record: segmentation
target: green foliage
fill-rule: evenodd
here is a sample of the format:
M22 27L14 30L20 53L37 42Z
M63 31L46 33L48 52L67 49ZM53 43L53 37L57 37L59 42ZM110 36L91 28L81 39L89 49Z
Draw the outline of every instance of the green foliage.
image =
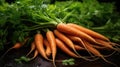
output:
M108 37L112 40L116 42L120 41L120 18L119 20L120 16L119 13L115 11L115 8L114 3L100 3L96 0L83 0L82 2L80 1L74 0L60 1L56 1L55 4L50 4L50 0L17 0L13 3L9 4L7 3L3 0L1 0L0 3L0 49L4 48L4 45L9 42L14 43L19 41L20 42L21 42L26 38L24 37L33 36L36 31L39 30L43 30L43 28L47 28L51 29L55 28L57 24L61 22L70 23L75 23L86 27L96 31Z
M65 65L74 65L75 63L75 59L71 58L70 59L66 59L62 61L62 64Z

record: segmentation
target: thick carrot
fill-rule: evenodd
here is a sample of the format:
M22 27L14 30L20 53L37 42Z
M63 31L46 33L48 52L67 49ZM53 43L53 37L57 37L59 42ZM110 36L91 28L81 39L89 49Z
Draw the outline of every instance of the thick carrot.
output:
M29 59L31 60L35 59L38 55L39 54L37 48L34 52L34 54L32 58Z
M114 66L118 66L117 65L105 59L103 55L96 49L89 45L91 44L89 43L88 42L83 40L83 41L85 44L88 50L96 56L100 57L101 58L106 62L114 65Z
M100 43L98 43L93 39L95 38L93 38L87 34L75 28L63 23L59 23L57 26L57 29L61 32L71 35L77 36L88 41L92 43L98 44Z
M53 65L56 67L55 63L55 59L57 51L55 39L54 33L52 31L48 30L46 34L47 39L50 45L52 53Z
M101 34L89 29L79 25L71 23L68 23L67 25L75 28L78 29L83 32L95 38L101 39L107 41L109 41L109 39Z
M57 47L61 49L63 51L70 56L77 58L79 58L79 56L77 55L69 49L68 49L67 45L66 47L65 45L60 39L56 38L56 43Z
M31 52L35 50L35 44L36 43L32 42L30 51L28 52L26 56L28 56Z
M93 61L89 59L87 59L87 58L80 55L76 50L72 41L66 36L57 30L54 30L54 34L62 41L69 47L80 57L86 60Z
M61 40L69 47L74 50L75 53L79 55L75 49L73 42L67 37L63 34L57 30L54 30L54 34Z
M36 48L38 51L42 56L43 57L47 60L49 60L45 52L45 50L43 44L43 35L39 33L38 32L35 36L34 40L36 47Z
M51 55L51 50L50 45L46 39L44 39L44 42L43 42L46 47L46 48L45 52L48 57Z

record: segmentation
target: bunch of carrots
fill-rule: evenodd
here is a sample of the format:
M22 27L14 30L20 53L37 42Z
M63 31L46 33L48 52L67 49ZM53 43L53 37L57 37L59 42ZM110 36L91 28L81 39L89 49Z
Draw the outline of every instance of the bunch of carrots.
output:
M85 60L92 61L91 57L93 58L98 57L96 58L101 58L106 62L113 64L113 63L105 59L105 55L104 55L98 50L111 50L120 52L119 51L119 45L110 41L108 38L96 32L82 26L72 23L59 23L54 30L48 30L47 29L46 34L42 34L40 31L34 35L34 39L31 44L31 50L27 53L26 57L27 56L33 52L34 50L34 56L30 59L32 60L37 56L40 54L43 58L49 61L52 61L54 66L56 66L55 63L55 62L59 62L60 61L55 59L56 57L57 52L58 48L64 52L68 55L75 58L81 58ZM8 51L12 49L17 49L23 46L25 44L23 43L16 43L13 47L8 50ZM78 53L82 50L86 51L91 55L89 56L83 56L79 54L81 53ZM26 42L27 38L25 41ZM53 59L50 59L51 58Z

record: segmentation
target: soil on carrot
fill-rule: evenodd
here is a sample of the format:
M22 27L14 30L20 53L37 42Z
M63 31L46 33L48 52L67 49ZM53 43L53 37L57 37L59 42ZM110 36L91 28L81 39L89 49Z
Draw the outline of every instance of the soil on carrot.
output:
M26 62L18 63L14 60L17 58L20 58L21 56L25 56L29 49L25 47L22 48L18 50L12 50L5 56L4 57L4 58L0 60L0 67L53 67L53 66L52 62L50 62L46 60L42 57L40 55L38 56L33 60L29 62ZM62 63L58 62L56 62L56 66L59 67L114 67L114 66L109 64L105 62L101 59L96 60L91 62L90 60L89 62L82 59L75 59L74 63L76 64L72 65L63 65ZM118 67L120 67L119 63L120 59L120 54L119 53L115 53L115 54L107 58L108 60L118 65ZM64 53L59 50L58 50L56 58L56 60L60 60L69 59L72 58L68 56ZM29 57L30 57L33 55L31 54Z

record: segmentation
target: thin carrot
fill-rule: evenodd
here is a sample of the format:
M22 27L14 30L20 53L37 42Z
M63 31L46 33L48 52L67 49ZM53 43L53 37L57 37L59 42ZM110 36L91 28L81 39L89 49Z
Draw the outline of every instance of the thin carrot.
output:
M76 45L74 44L75 49L78 50L86 50L84 48L78 45Z
M67 49L69 48L66 46L65 45L60 39L56 38L55 41L56 39L56 44L58 48L59 48L63 51L70 56L77 58L78 58L80 57L73 52L69 50L71 49Z
M100 43L98 43L93 39L95 38L93 38L87 34L75 28L63 23L59 23L57 26L57 29L61 32L71 35L77 36L88 41L92 43L98 44Z
M28 52L26 56L28 56L31 52L35 50L35 44L36 43L32 42L30 51Z
M114 47L110 44L111 43L100 39L98 39L96 38L95 40L100 43L102 43L98 45L111 49L114 49Z
M120 48L118 47L117 46L115 43L104 41L100 39L94 39L98 42L102 44L98 44L100 45L107 48L109 50L114 50L120 53Z
M44 42L43 42L46 47L46 48L45 52L48 57L51 55L51 50L50 45L46 39L44 39Z
M48 30L46 34L47 39L50 45L52 53L53 65L56 67L55 63L55 59L57 51L55 39L54 33L52 31Z
M89 29L79 25L71 23L68 23L67 25L75 28L78 29L83 32L95 38L97 38L107 41L109 41L109 39L101 34Z
M73 41L78 42L80 46L87 50L88 52L91 56L92 57L94 57L89 51L84 43L82 39L76 36L67 35L67 37L71 39Z
M117 65L105 59L103 55L96 49L89 45L91 44L89 43L88 42L83 40L83 41L85 44L88 50L96 56L100 57L101 58L106 62L111 64L117 67Z
M46 55L45 50L43 44L43 35L39 33L38 32L35 36L34 40L36 47L36 48L38 51L42 56L43 57L47 60L49 60L47 56Z
M15 44L15 45L8 49L0 58L1 60L10 50L14 49L18 49L22 47L23 46L22 43L18 42L16 43Z
M85 46L82 41L81 38L74 36L68 35L66 36L72 40L72 41L80 43L81 46L84 47L85 47ZM103 46L98 46L101 44L97 45L93 44L94 45L90 45L96 48L97 49L103 49L101 50L106 49L107 49L107 48ZM97 42L98 42L98 41L97 40ZM100 43L100 42L99 41L99 43Z
M35 59L38 55L39 54L37 48L34 52L34 54L32 58L29 59L31 60Z

